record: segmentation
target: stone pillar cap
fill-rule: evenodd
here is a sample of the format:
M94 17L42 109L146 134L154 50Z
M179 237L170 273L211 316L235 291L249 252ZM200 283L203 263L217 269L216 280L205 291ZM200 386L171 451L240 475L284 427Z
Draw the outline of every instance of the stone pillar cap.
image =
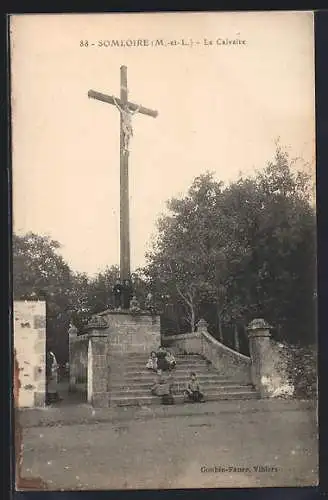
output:
M208 324L202 317L198 322L196 326L197 326L197 328L201 327L206 328L208 327Z
M262 318L257 318L253 320L252 320L249 325L248 324L247 330L251 332L254 332L262 330L269 330L273 328L273 327Z

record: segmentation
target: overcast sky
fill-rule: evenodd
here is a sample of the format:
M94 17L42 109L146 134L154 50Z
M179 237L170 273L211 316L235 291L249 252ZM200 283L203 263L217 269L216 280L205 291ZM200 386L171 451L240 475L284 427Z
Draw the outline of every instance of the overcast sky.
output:
M246 174L260 168L273 156L277 136L288 147L292 156L301 156L307 161L314 161L314 50L312 13L272 13L248 13L52 15L21 15L12 17L12 66L14 230L20 234L30 231L48 235L62 243L62 254L73 269L91 274L119 262L119 112L112 106L87 98L88 89L120 95L120 65L128 66L129 97L131 101L158 110L157 119L137 114L133 119L134 137L130 143L131 268L142 265L159 214L164 210L166 199L185 193L195 176L210 170L219 180L234 180L240 171ZM140 39L194 40L194 46L138 47L97 47L98 40ZM246 40L246 44L205 46L204 38L216 42L217 38ZM80 47L80 40L89 40L89 47Z

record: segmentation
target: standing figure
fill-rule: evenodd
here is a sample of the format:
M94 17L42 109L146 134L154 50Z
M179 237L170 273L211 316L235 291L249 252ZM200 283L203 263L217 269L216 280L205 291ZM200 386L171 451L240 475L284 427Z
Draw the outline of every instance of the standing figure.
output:
M52 351L48 351L47 355L46 366L47 391L47 400L48 404L59 401L60 399L58 392L58 372L59 366L56 359L55 355Z
M138 301L135 295L134 295L130 303L130 311L135 314L140 312L141 311L139 302Z
M154 304L153 300L153 296L151 292L149 292L146 297L145 304L145 308L149 313L153 315L155 312Z
M73 323L72 320L69 325L68 332L69 338L71 338L76 337L78 333L78 329L76 327Z
M113 291L114 299L114 303L115 309L121 309L122 305L122 301L123 287L119 279L117 279L115 284L112 290Z
M130 303L133 296L133 292L130 280L126 279L125 281L124 279L123 290L123 309L128 310L130 309Z

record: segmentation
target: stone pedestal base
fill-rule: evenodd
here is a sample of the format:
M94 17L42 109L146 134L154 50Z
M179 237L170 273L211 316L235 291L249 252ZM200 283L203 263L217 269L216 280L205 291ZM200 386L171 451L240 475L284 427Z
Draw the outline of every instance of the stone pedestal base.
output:
M126 312L116 311L105 311L99 315L106 321L107 327L101 333L106 333L108 337L109 351L110 355L121 354L143 353L148 354L153 350L157 350L161 342L160 329L160 316L152 316L147 313L142 313L133 315Z

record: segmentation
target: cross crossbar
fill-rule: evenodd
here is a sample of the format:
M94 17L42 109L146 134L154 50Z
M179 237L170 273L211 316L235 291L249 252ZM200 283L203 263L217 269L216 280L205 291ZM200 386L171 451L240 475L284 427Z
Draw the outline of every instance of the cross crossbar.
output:
M88 97L110 104L115 105L116 103L121 106L125 105L121 100L110 95L105 94L92 90L88 90ZM137 111L142 114L150 116L156 118L158 115L158 111L150 109L142 106L138 106L137 104L130 102L125 103L131 111Z

